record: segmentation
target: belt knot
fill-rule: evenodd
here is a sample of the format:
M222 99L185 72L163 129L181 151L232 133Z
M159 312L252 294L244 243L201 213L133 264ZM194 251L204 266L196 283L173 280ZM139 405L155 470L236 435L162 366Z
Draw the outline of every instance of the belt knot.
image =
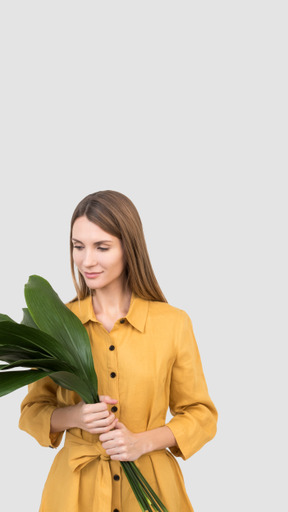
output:
M98 492L95 492L91 509L103 512L107 512L111 511L112 495L112 483L110 465L106 463L111 459L107 455L100 442L91 443L67 431L66 434L65 444L63 449L68 450L68 454L69 464L75 475L78 473L78 478L80 478L79 471L94 460L99 459L99 463L95 473L95 477L97 480L97 486ZM75 490L78 486L74 486Z
M84 439L74 435L69 432L66 432L65 446L69 452L69 464L72 470L75 471L80 470L95 459L99 459L103 461L109 461L110 457L106 453L99 441L92 443Z

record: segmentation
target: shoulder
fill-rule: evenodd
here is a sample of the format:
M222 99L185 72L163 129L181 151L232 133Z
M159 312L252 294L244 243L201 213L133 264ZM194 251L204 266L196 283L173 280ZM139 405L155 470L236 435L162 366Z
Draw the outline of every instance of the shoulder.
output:
M149 315L158 319L158 320L163 319L163 321L170 323L171 322L186 322L190 320L188 313L182 309L179 308L168 303L155 301L149 301Z
M75 313L75 312L79 306L79 301L77 300L72 300L65 304L68 309Z
M166 349L169 339L171 342L173 347L178 351L178 344L183 345L183 339L189 343L194 337L192 322L188 313L184 310L167 303L153 301L149 301L149 305L147 319L147 333L152 333L153 337L158 336L161 338L165 339Z
M66 304L69 310L73 313L80 319L82 323L85 323L90 320L95 320L95 316L92 303L91 296L89 296L81 300L75 299L77 300L73 300Z

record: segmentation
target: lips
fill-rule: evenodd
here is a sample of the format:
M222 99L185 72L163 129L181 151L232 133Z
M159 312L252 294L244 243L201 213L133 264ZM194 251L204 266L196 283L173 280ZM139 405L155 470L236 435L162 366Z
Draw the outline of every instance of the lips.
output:
M102 274L102 272L98 272L90 273L84 272L85 277L89 279L92 279L97 277Z

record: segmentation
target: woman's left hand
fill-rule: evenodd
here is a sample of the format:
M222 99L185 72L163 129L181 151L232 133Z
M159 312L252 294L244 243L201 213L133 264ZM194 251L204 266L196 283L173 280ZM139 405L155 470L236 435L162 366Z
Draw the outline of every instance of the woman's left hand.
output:
M133 461L139 458L144 453L141 441L141 434L133 433L126 428L124 424L118 421L116 424L114 429L106 433L101 434L99 437L101 443L107 454L110 456L111 460L128 461Z

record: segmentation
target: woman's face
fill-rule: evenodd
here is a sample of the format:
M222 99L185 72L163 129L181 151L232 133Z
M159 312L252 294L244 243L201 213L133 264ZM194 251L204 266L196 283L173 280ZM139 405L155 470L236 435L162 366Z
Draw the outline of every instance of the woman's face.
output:
M86 216L82 216L75 220L72 230L73 258L75 264L90 289L101 289L113 285L123 284L123 277L125 266L123 249L120 239L104 231L96 224L88 220Z

